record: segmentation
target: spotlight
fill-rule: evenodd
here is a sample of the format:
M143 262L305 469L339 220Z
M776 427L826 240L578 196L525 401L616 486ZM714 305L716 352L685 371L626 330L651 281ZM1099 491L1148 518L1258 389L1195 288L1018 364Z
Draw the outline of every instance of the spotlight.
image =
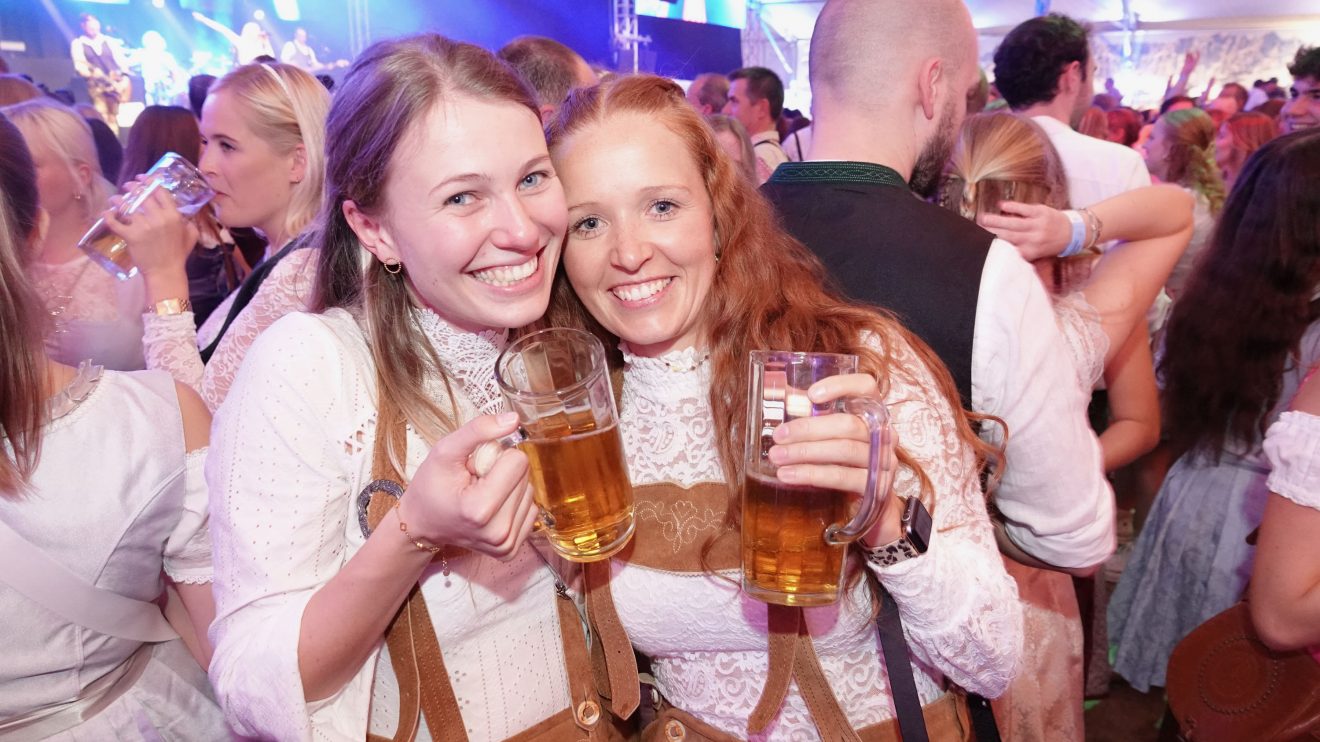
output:
M259 21L265 20L266 15L263 9L258 9L253 12L252 16L254 20Z

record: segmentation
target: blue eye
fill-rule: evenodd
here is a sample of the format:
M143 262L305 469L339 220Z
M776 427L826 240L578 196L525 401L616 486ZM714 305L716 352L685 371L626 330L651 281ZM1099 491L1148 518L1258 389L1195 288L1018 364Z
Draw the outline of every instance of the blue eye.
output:
M533 188L542 184L547 179L548 175L545 171L539 171L525 175L519 186L525 189L529 188Z
M471 192L464 192L448 197L445 202L446 205L460 206L469 205L475 197Z
M678 205L673 201L661 199L652 203L651 208L652 212L661 217L667 217L672 215L678 209Z
M580 235L588 235L592 232L596 231L602 226L602 220L594 216L590 216L582 219L573 224L572 229L573 232Z

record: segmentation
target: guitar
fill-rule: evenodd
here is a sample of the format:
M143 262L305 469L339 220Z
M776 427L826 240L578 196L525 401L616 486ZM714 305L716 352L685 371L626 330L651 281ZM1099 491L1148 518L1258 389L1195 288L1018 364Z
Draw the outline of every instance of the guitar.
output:
M110 94L115 94L121 103L129 102L132 95L132 83L130 78L122 72L115 71L108 74L96 67L91 67L91 73L86 79L90 95L98 97L106 97Z

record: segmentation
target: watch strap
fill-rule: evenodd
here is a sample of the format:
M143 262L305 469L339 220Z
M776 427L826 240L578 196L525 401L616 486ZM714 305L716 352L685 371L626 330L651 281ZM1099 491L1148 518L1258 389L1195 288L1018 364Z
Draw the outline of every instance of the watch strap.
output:
M181 314L192 311L191 301L187 298L168 298L156 302L153 306L154 313L159 316L164 316Z

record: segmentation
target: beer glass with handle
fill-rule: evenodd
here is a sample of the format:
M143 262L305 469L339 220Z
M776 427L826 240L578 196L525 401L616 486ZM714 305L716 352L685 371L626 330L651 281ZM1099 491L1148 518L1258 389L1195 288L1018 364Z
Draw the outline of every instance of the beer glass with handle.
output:
M162 189L171 194L178 210L185 216L194 216L213 198L214 192L196 167L180 154L168 151L152 167L124 196L117 210L120 219L129 219L156 189ZM78 247L103 268L121 280L128 280L137 274L138 270L129 252L127 242L109 229L101 216L78 243Z
M595 335L575 329L553 328L529 334L509 345L497 361L496 378L511 408L518 414L525 439L518 445L528 456L535 499L542 512L540 525L552 547L567 559L581 563L606 559L626 546L635 527L633 495L618 425L618 418L603 347Z
M750 375L741 518L743 588L750 596L766 602L791 606L820 606L835 602L840 596L847 546L873 526L881 511L883 493L876 491L881 479L882 434L889 421L886 408L876 400L856 397L815 405L806 397L810 385L826 377L857 372L858 358L851 355L771 351L751 351L749 366ZM840 413L856 414L867 424L870 440L867 483L862 494L779 481L769 455L776 427L794 418Z

